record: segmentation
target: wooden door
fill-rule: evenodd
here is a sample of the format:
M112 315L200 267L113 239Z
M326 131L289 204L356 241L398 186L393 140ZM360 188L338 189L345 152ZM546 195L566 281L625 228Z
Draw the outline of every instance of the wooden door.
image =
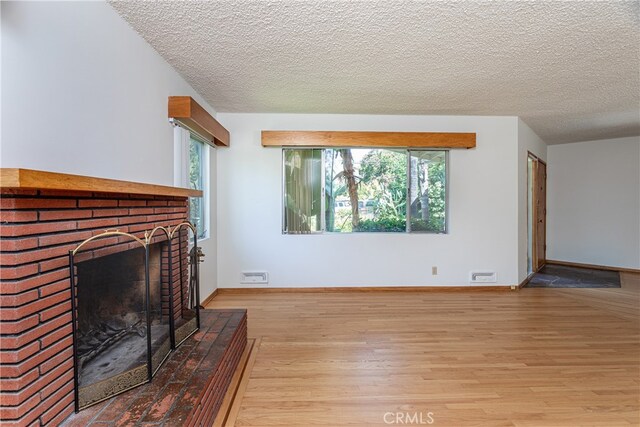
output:
M546 164L542 161L538 159L535 163L535 184L533 197L534 201L533 204L535 211L535 223L534 227L535 243L535 270L537 271L545 265L546 261L546 183L547 179Z

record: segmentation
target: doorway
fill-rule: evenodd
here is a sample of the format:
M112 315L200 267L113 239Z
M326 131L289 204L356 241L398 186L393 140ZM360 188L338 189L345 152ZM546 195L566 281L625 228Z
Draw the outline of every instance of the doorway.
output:
M546 184L547 178L546 163L531 153L528 153L527 164L528 177L527 196L528 236L528 251L527 262L528 274L538 271L545 265L546 261Z

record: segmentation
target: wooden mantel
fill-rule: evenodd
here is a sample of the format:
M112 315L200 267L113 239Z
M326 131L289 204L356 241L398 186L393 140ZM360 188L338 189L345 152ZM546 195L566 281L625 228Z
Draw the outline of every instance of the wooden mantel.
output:
M145 195L181 197L202 197L202 191L183 188L134 182L77 175L16 168L0 168L0 187L10 189L27 189L80 191L110 193L136 194Z

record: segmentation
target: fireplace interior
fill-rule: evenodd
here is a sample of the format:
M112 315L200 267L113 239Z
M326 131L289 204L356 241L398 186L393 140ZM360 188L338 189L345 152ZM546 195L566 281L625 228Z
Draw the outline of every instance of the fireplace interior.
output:
M145 247L140 247L97 258L75 263L76 283L77 330L76 330L79 408L82 408L148 381L148 345L147 332L151 332L151 357L152 373L157 370L171 350L168 301L168 285L162 281L163 273L162 243L149 245L149 317L146 310ZM149 319L151 328L146 327Z

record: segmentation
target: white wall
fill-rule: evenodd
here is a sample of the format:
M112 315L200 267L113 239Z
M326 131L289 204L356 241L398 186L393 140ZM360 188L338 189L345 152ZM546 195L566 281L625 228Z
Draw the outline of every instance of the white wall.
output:
M208 228L209 232L208 238L198 241L198 245L201 247L205 257L203 262L200 266L200 283L201 300L203 300L212 294L218 288L217 281L218 256L217 249L217 232L218 228L217 215L217 158L218 150L211 147L209 149L209 163L210 185L208 192L209 202L209 215L210 215Z
M544 141L535 133L531 129L527 124L518 118L518 156L517 160L518 174L518 281L521 282L528 276L527 265L528 234L527 213L527 208L528 172L527 168L528 154L530 152L545 162L547 159L547 147Z
M640 136L608 140L594 141L548 146L548 259L627 268L640 268Z
M512 117L387 116L340 115L245 114L220 113L217 118L231 133L231 148L218 151L218 263L219 267L218 282L220 287L238 287L242 270L267 270L270 275L270 287L469 285L469 271L476 269L497 271L499 284L518 284L518 171L516 162L518 146L518 120ZM361 234L285 235L281 234L282 212L282 176L281 149L260 146L260 130L349 130L477 132L477 148L469 150L452 150L450 156L449 234L441 235L393 233L385 234L365 233ZM431 276L431 266L438 266L439 275Z
M19 167L167 185L173 185L173 130L167 119L167 97L171 95L191 95L211 113L215 113L176 71L163 60L108 4L100 2L1 2L2 57L2 125L0 145L0 166L5 167ZM203 296L208 296L215 287L215 256L207 258L207 266L203 268ZM215 241L203 242L204 251L215 255ZM210 157L215 164L215 154Z

